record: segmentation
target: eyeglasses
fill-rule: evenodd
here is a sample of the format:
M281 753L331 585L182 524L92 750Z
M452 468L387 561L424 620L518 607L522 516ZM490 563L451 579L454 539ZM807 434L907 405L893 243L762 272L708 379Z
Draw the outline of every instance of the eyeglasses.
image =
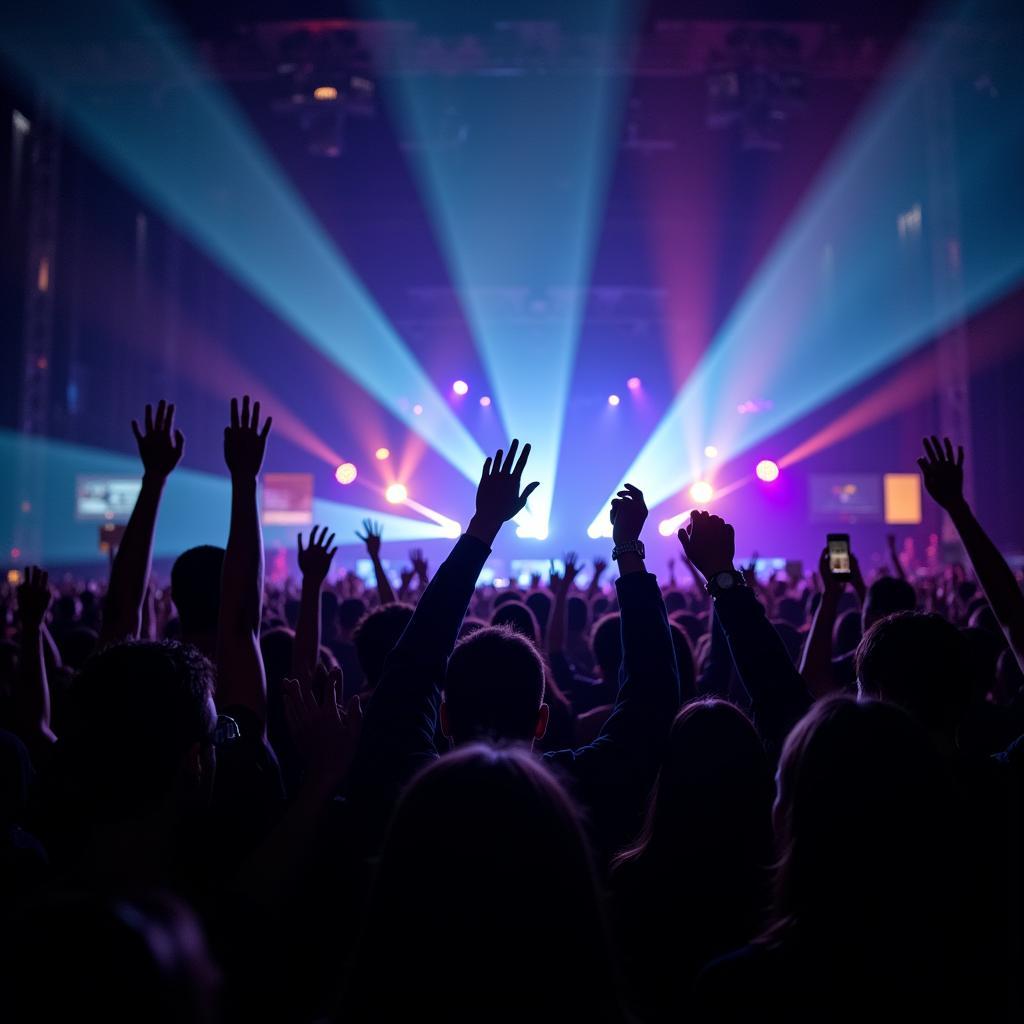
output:
M240 728L236 720L227 715L218 715L217 718L213 736L214 745L219 746L234 742L240 738L241 734Z

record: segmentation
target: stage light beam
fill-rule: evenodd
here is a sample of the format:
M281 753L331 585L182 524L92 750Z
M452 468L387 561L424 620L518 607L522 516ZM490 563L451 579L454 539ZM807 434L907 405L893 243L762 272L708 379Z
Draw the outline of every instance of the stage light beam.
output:
M1024 88L1021 65L1001 68L1008 80L999 100L976 118L957 118L955 185L942 161L953 159L927 133L952 114L955 69L961 65L960 48L974 26L991 16L992 0L982 0L949 11L949 18L927 18L911 36L901 59L851 124L690 377L611 494L629 479L643 488L651 508L677 493L701 471L687 455L679 439L710 436L734 458L873 374L877 373L1014 287L1024 275L1024 211L1019 172L1024 156ZM910 208L901 235L893 220Z
M39 0L31 5L8 4L0 8L0 54L32 88L54 98L64 120L91 152L246 286L291 327L474 482L485 454L432 383L248 122L227 91L216 83L189 43L166 15L141 0L116 0L102 5L71 5L55 0ZM107 40L133 55L130 76L118 60L82 63L67 56L79 37ZM421 412L414 420L396 396L420 394ZM159 87L159 106L149 97Z

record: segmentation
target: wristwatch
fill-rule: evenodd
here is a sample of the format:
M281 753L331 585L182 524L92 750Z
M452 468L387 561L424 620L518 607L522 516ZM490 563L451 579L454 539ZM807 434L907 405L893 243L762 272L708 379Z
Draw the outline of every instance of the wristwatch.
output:
M746 587L745 577L738 571L731 569L712 574L707 583L706 588L708 594L715 598L726 592L739 587Z
M645 548L643 543L639 539L634 541L628 541L613 547L611 556L613 561L617 561L622 554L636 553L640 559L645 559Z

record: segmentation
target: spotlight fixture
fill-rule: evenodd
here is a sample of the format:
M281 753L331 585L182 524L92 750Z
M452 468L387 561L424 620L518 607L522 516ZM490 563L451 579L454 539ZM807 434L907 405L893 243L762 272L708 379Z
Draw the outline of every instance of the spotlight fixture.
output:
M469 385L463 380L460 379L453 382L452 387L453 392L459 396L463 396L467 394L469 390Z
M778 478L780 473L779 466L772 460L765 459L758 462L755 469L756 476L762 481L769 483L774 481Z
M402 483L395 483L388 486L385 492L385 497L388 502L392 504L400 504L406 501L408 494L407 488Z
M719 454L718 448L714 445L707 445L704 450L704 456L710 459L717 458Z
M375 458L379 461L386 461L390 456L390 450L386 447L379 447L375 452Z
M627 379L627 388L631 391L638 391L641 386L641 382L640 377L634 376Z
M484 395L479 400L479 404L483 407L490 407L492 402L490 396Z
M336 480L343 485L351 484L357 478L357 468L352 462L345 462L338 466L335 473Z
M621 399L617 394L610 394L607 400L609 405L613 407L617 407L620 403Z

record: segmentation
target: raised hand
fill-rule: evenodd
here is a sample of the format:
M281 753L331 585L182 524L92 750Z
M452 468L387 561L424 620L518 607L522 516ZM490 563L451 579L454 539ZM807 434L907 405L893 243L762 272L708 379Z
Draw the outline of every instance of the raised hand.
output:
M318 538L317 531L318 527L314 525L311 531L308 548L303 546L303 533L298 533L298 562L304 581L309 580L320 586L328 575L333 558L337 551L337 546L332 546L336 536L332 532L328 538L328 527L322 527Z
M925 488L938 505L947 510L964 502L963 491L964 475L963 471L964 451L962 446L958 446L955 456L952 444L948 436L941 445L937 436L922 439L926 456L917 460L922 473Z
M224 434L224 457L232 477L255 477L259 474L265 454L267 440L272 423L272 417L267 417L261 429L259 424L260 412L260 401L254 402L250 411L250 397L244 395L240 413L237 399L231 399L231 421Z
M525 507L530 495L539 485L538 481L521 488L522 478L531 449L530 443L525 445L517 462L516 457L519 446L519 439L513 439L506 456L500 448L493 459L488 456L484 465L476 496L476 511L466 532L490 544L504 522L512 519Z
M566 594L570 591L581 566L577 560L576 552L570 552L563 555L564 573L560 574L556 571L552 561L549 586L556 596Z
M414 568L405 568L400 570L400 593L403 597L408 594L412 581L416 575Z
M733 527L718 516L714 516L707 512L694 510L691 514L690 522L678 531L678 538L688 560L707 581L717 573L732 569L735 555L735 537Z
M42 625L52 599L47 572L36 566L31 566L26 569L23 582L17 588L18 609L23 629L38 630Z
M603 573L607 570L608 564L604 559L598 557L593 560L593 580L598 581Z
M329 673L318 664L312 682L284 678L282 686L284 708L288 728L297 749L305 754L307 771L326 791L333 791L345 778L353 760L362 725L362 710L358 696L353 696L343 710L338 704L343 678L340 669L335 668ZM315 689L320 689L323 698L318 702L315 696Z
M616 498L611 503L610 516L613 528L613 544L618 545L638 540L648 513L641 490L626 482L623 490L619 491Z
M161 480L166 479L181 460L184 449L184 435L174 427L175 406L160 399L154 416L152 405L146 404L144 421L145 431L140 431L138 422L133 419L131 425L146 475Z
M369 556L373 559L379 558L382 540L382 528L380 524L368 518L363 520L362 526L364 531L361 535L357 530L355 536L365 544Z
M426 559L423 554L422 549L414 549L409 552L409 557L412 564L412 570L419 579L425 584L428 577L428 564Z

